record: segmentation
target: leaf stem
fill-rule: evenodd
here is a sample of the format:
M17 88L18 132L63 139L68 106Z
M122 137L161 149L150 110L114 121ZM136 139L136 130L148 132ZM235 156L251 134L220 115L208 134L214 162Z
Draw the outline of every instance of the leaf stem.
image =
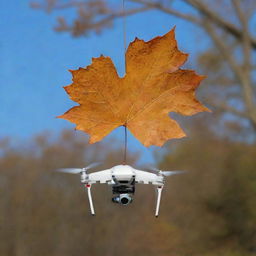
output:
M127 128L126 124L124 125L125 131L124 129L125 133L124 148L124 156L123 165L126 165L127 163Z

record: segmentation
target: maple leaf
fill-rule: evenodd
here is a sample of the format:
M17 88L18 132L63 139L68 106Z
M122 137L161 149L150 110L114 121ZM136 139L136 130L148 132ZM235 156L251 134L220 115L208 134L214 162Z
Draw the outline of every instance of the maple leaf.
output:
M194 71L179 69L187 59L188 55L178 50L173 29L163 36L155 38L147 42L136 38L129 46L126 53L126 75L122 78L119 77L112 61L109 57L92 58L92 64L84 68L80 68L71 72L73 76L73 82L71 85L64 87L71 99L80 104L58 117L68 120L77 125L76 129L81 130L90 135L90 143L94 143L99 141L114 129L120 126L126 126L131 132L143 145L147 146L154 145L161 146L169 139L185 137L185 133L180 127L175 120L171 119L168 114L174 112L184 115L192 115L200 112L209 110L200 103L195 97L195 90L199 85L204 76L197 75Z

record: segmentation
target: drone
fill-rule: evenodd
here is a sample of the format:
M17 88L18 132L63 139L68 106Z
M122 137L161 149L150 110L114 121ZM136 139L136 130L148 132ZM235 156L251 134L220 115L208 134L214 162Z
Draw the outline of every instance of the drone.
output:
M129 165L124 164L115 166L109 169L99 171L90 173L86 172L90 169L100 164L98 163L93 163L83 168L69 168L59 169L56 171L73 174L80 174L81 182L87 191L91 213L94 217L95 213L91 192L92 184L99 183L104 183L110 185L112 188L113 197L112 198L112 202L117 203L121 205L127 205L133 202L133 196L135 192L135 186L137 183L142 184L151 184L156 186L157 193L157 197L155 213L155 217L158 217L161 198L162 192L164 185L164 177L173 175L185 173L185 171L164 171L154 168L151 170L157 173L154 173L136 169Z

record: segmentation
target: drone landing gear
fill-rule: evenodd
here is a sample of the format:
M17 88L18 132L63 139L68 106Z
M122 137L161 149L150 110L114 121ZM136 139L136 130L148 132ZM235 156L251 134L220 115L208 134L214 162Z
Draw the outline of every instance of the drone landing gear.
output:
M91 185L90 184L86 184L85 186L87 189L89 202L91 213L94 217L95 215L94 206L93 205L91 193Z
M159 213L160 202L161 200L161 195L163 187L164 186L158 186L157 189L157 202L156 206L155 217L158 217Z

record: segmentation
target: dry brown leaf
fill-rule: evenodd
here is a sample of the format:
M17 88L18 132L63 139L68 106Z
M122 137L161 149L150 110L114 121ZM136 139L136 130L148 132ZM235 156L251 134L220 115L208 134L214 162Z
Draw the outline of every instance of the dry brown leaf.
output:
M73 81L71 85L64 87L71 99L80 104L58 117L68 120L77 125L76 129L84 131L90 135L90 143L94 143L99 141L114 129L120 126L126 126L139 141L146 146L154 145L161 146L169 139L185 137L185 134L176 121L169 117L167 113L174 112L184 115L192 115L204 111L210 111L195 99L195 90L199 85L204 76L200 76L191 70L182 70L178 68L187 60L188 55L178 50L175 38L174 29L161 37L157 37L147 42L136 38L129 46L126 53L126 75L122 78L119 77L112 61L109 57L92 58L92 64L84 68L72 71Z

